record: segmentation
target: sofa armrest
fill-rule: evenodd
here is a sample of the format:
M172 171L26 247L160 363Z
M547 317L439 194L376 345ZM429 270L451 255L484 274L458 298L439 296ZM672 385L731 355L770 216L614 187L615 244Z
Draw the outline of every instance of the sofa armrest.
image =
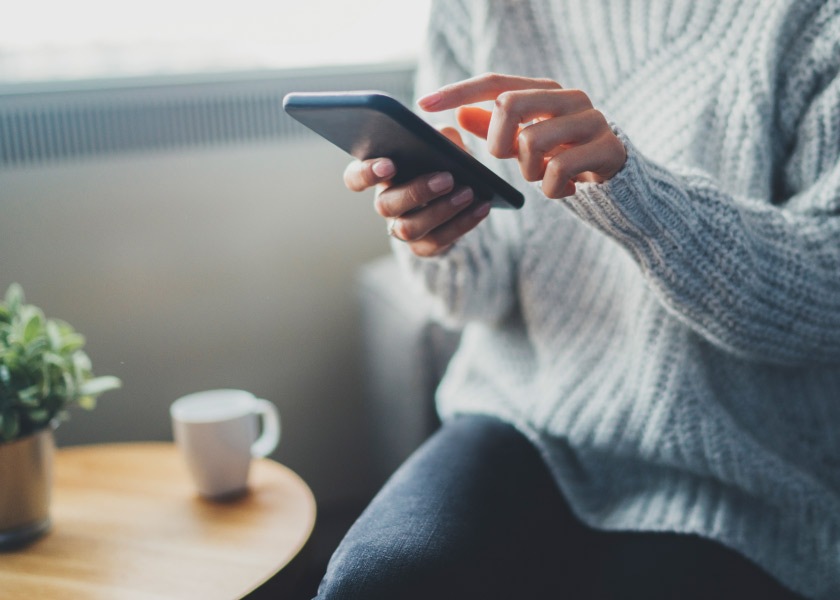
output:
M386 477L418 446L435 430L439 423L434 406L434 393L459 342L460 332L446 329L432 320L429 300L410 291L393 257L387 256L363 265L357 280L361 311L361 326L366 403L372 432L372 445L377 462L375 469L380 479Z

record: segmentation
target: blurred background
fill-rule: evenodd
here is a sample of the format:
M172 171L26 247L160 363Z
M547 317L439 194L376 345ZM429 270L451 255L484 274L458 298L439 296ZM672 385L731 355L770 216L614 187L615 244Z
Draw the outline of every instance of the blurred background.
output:
M84 333L96 374L120 376L125 387L103 396L93 413L76 412L57 430L58 445L172 439L168 405L182 394L219 387L244 388L277 404L283 418L283 438L273 457L300 473L314 491L320 509L313 554L321 563L394 465L423 437L428 408L400 399L408 425L396 420L387 399L402 382L369 361L371 342L402 351L397 338L383 331L378 311L391 311L396 322L404 318L375 287L393 275L378 258L389 254L384 222L372 211L372 194L346 192L340 175L349 159L339 150L302 129L282 112L282 97L291 90L381 89L410 102L416 56L426 21L428 1L358 0L261 1L153 0L131 4L94 0L34 0L5 5L0 35L0 289L19 281L30 301Z

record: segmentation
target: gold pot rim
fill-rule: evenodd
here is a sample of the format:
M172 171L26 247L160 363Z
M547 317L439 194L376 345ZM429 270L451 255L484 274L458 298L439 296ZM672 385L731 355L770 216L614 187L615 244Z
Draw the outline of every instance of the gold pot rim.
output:
M59 425L59 421L56 419L52 419L49 423L38 429L22 437L18 437L12 440L6 441L0 441L0 448L28 441L40 435L49 434L54 433Z

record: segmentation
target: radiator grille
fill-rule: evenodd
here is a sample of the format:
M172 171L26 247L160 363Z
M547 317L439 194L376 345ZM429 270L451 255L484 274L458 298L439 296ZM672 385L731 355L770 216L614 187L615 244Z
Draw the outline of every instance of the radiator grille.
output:
M311 91L375 89L385 91L406 102L412 95L414 71L410 64L388 67L247 74L194 81L173 77L144 83L87 85L85 89L32 89L16 91L0 91L0 168L11 168L55 161L77 160L105 154L165 151L194 146L207 146L261 140L293 139L314 134L286 115L282 108L282 98L290 91Z

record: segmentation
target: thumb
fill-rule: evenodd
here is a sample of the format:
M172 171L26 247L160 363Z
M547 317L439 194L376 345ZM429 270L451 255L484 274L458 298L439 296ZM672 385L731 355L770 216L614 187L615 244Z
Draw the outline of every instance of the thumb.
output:
M464 143L459 131L456 128L448 126L438 127L439 132L443 134L446 137L452 142L459 146L462 150L467 150Z
M467 131L483 139L487 138L488 131L492 114L491 112L475 106L463 106L458 109L456 113L457 120L460 126Z

